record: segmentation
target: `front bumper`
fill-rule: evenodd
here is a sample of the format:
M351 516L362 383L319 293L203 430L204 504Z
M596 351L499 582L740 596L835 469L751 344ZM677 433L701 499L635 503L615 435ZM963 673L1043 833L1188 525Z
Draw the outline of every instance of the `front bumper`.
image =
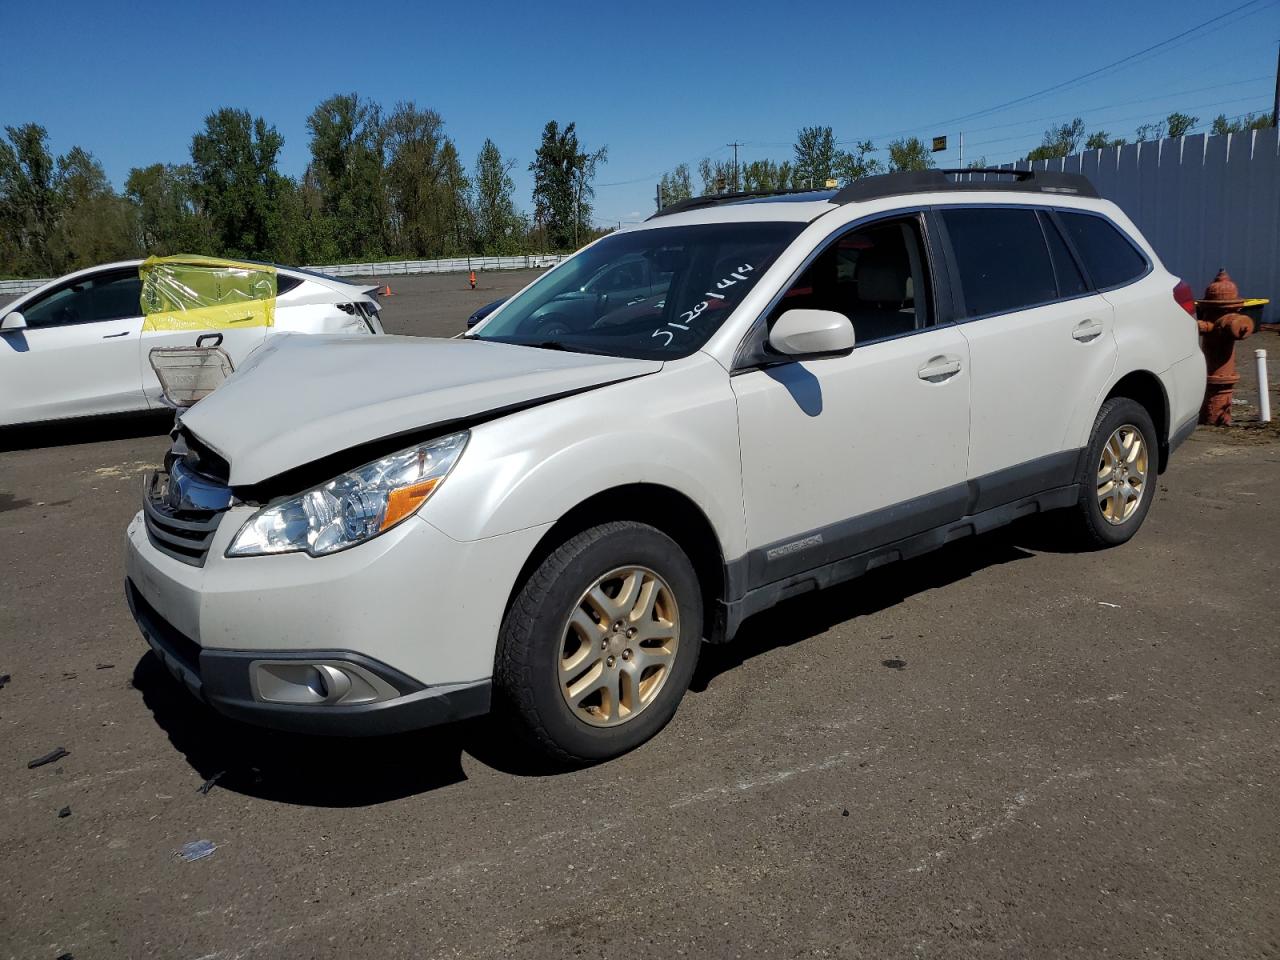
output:
M366 544L319 559L302 554L227 559L225 549L252 509L232 507L215 530L203 567L184 562L156 548L139 513L127 529L126 593L135 620L158 658L193 694L223 714L264 726L336 735L380 734L423 727L486 713L497 638L512 583L543 530L539 527L473 542L454 541L421 518L411 519ZM374 702L281 702L256 690L265 664L282 663L302 669L319 662L351 666L384 692Z
M125 591L129 608L147 643L169 672L195 696L226 716L257 725L302 733L347 736L387 735L452 722L484 714L490 707L491 681L425 686L380 662L349 650L277 651L204 650L165 621L138 591L131 580L125 579ZM287 660L334 661L354 664L390 683L400 694L393 699L354 705L312 705L262 702L255 697L250 679L255 662Z

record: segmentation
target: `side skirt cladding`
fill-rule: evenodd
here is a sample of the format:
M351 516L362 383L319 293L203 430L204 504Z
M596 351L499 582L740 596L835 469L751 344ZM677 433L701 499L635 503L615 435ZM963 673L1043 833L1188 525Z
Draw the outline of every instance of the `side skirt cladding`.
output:
M1072 506L1079 497L1078 481L1083 449L1050 455L935 492L754 549L727 566L726 579L731 594L725 604L725 640L731 639L745 619L786 599L855 578L879 566L928 553L958 539L985 533L1026 516Z

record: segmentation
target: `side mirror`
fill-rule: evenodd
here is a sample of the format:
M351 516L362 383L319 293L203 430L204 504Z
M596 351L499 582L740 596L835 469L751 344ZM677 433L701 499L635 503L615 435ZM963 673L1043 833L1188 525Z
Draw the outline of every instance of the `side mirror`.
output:
M769 345L778 352L793 357L819 357L846 354L852 350L855 344L855 336L851 321L845 316L835 311L811 309L791 309L782 314L774 324L769 336Z
M12 311L3 318L0 322L0 331L12 331L27 329L27 323L22 313L18 311Z

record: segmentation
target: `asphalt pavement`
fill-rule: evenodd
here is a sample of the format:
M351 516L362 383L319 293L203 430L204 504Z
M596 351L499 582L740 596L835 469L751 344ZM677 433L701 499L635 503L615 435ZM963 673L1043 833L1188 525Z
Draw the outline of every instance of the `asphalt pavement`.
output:
M735 644L705 649L694 685L672 725L635 753L592 769L554 773L536 767L486 720L378 741L331 741L264 733L223 721L192 701L147 652L122 599L124 527L138 507L141 472L164 455L166 423L155 419L8 435L0 459L0 748L0 958L489 957L1280 957L1280 667L1275 564L1280 537L1280 434L1260 428L1202 429L1178 452L1145 527L1130 545L1097 554L1057 553L1036 524L1024 524L787 604L750 621ZM462 276L392 279L384 317L389 332L451 336L475 306L518 289L530 275L490 274L471 292ZM1261 345L1280 356L1280 336L1243 343L1242 358ZM197 840L213 853L187 862L178 852ZM32 769L28 763L61 747L68 755Z

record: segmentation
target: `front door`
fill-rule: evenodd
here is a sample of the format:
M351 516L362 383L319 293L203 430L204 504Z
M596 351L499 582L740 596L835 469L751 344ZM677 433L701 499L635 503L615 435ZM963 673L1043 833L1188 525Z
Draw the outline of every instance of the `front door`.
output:
M935 326L929 267L921 221L915 215L856 226L832 241L789 287L768 318L770 322L792 307L838 310L851 318L857 344L848 356L762 366L731 377L738 408L748 548L747 588L754 588L873 549L953 520L964 514L966 455L969 437L969 355L965 338L954 325Z
M79 277L18 305L27 322L26 329L0 332L0 423L17 423L147 409L136 359L141 328L140 283L136 267Z

